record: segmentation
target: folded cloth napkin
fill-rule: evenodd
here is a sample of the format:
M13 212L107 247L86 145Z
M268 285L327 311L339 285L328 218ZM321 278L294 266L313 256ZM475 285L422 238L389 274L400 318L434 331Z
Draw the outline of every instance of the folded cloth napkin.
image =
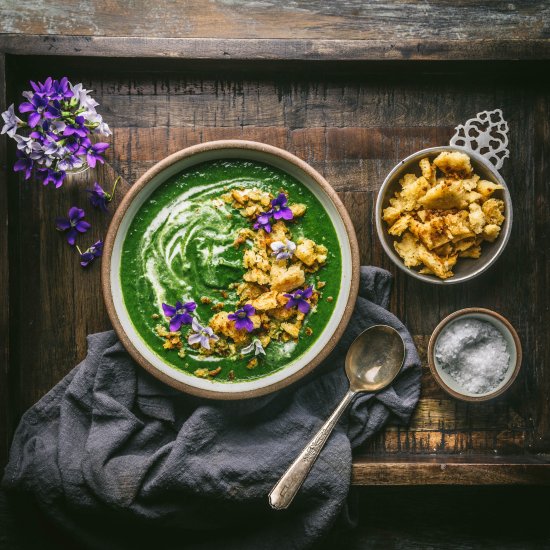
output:
M3 482L5 488L30 494L43 510L86 548L115 549L155 545L167 548L280 549L309 547L324 535L346 509L346 499L350 485L352 450L385 425L390 417L407 423L420 393L420 363L412 338L400 321L385 309L388 305L391 282L390 273L374 267L362 267L359 296L349 326L333 353L304 381L266 397L234 402L220 402L190 397L162 384L134 363L112 331L88 336L88 356L40 401L25 413L15 435ZM271 510L266 499L271 488L348 390L343 364L348 346L361 331L375 324L389 324L398 330L406 343L405 367L391 387L376 394L360 395L340 421L290 508L284 511Z

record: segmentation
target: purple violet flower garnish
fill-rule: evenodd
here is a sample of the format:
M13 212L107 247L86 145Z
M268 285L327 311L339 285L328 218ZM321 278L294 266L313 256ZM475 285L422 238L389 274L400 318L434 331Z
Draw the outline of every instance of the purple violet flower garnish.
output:
M99 240L92 245L82 253L78 248L80 255L80 264L82 267L86 267L97 258L102 256L103 248L103 241Z
M179 330L183 324L191 324L193 319L191 314L197 307L195 302L191 301L183 304L178 300L174 306L163 303L162 306L165 316L170 319L170 331L175 332Z
M254 225L254 229L258 230L262 228L265 232L270 233L271 231L271 216L272 212L270 211L268 212L259 214Z
M310 286L305 289L300 289L291 294L284 293L285 297L290 298L284 308L289 309L293 307L297 307L300 312L304 314L308 313L310 309L310 304L306 300L310 298L314 289Z
M283 219L288 220L293 219L293 213L291 209L287 205L287 198L284 193L280 193L277 197L271 201L273 216L275 220Z
M13 139L15 135L20 124L22 124L22 120L17 117L14 112L14 105L12 103L6 111L2 113L2 117L4 121L4 124L0 133L1 134L6 134Z
M91 225L83 219L85 216L85 211L75 206L74 206L69 209L67 218L56 218L56 229L63 232L67 231L67 240L70 245L74 246L77 234L80 233L84 233L90 229Z
M296 251L296 244L290 240L286 240L286 242L278 241L273 242L270 246L272 250L272 254L278 260L290 259Z
M85 154L88 163L90 167L94 168L98 160L103 165L104 160L102 156L106 149L109 148L109 144L102 142L92 144L89 139L85 138L81 143L81 147L77 153L82 155Z
M205 327L199 324L197 320L194 317L192 320L192 331L188 337L188 343L192 345L200 343L201 346L205 349L210 349L210 340L219 340L218 336L214 334L212 327Z
M254 331L254 325L250 317L255 314L255 308L250 304L245 304L242 308L228 315L228 319L235 322L235 328L238 330L246 329L248 333Z

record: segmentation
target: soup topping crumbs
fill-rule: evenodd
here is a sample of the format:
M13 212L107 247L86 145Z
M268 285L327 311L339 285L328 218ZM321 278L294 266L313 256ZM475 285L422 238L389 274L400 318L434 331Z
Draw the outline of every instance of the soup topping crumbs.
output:
M158 324L155 329L158 336L164 340L163 348L177 351L180 357L185 358L185 343L205 357L214 356L230 358L251 355L246 368L255 369L269 350L270 342L292 343L302 336L311 336L313 331L304 325L305 316L315 312L324 282L317 280L316 285L306 286L306 274L317 273L327 262L328 248L300 235L293 237L293 228L308 211L305 204L288 204L288 196L282 189L276 197L257 188L232 190L212 200L215 206L221 207L225 202L251 222L251 227L240 229L234 238L234 248L242 250L242 260L245 271L241 280L230 284L230 290L236 290L237 301L232 312L224 311L225 303L219 302L211 307L215 313L204 326L191 314L195 310L193 301L173 306L163 304L164 315L170 319L170 330L163 324ZM214 369L199 368L194 371L195 376L208 379L216 377L223 369L219 367ZM229 296L226 289L219 290L222 298ZM211 298L202 296L201 303L211 302ZM185 337L182 330L188 326Z

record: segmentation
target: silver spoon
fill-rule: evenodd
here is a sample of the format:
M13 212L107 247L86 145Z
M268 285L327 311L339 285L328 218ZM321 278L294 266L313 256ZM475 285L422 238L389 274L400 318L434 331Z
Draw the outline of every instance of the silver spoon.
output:
M376 392L390 385L401 369L404 361L405 353L405 346L402 338L396 330L389 326L383 325L375 325L364 331L355 339L348 351L345 362L345 371L350 383L350 388L336 409L287 470L269 493L269 502L272 508L279 509L284 509L288 507L299 490L342 414L347 407L360 392Z

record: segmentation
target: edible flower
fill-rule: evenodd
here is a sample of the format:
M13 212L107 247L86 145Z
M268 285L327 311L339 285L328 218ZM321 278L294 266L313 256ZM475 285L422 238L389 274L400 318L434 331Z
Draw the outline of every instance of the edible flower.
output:
M214 334L212 327L205 327L199 324L197 320L194 317L192 320L192 331L188 337L188 343L191 345L199 343L205 349L210 349L210 340L219 340L218 336Z
M0 132L17 141L17 160L14 166L15 172L24 171L26 180L35 175L46 185L53 182L56 187L61 187L66 171L78 169L86 162L92 169L99 162L103 162L103 155L109 144L100 142L92 144L91 134L111 135L110 129L96 110L98 104L80 84L72 85L66 77L56 80L49 77L43 82L30 82L31 90L24 91L22 95L26 100L19 105L19 112L24 115L20 118L16 116L13 104L1 114L4 123Z
M34 165L34 161L19 150L16 150L16 155L18 159L15 163L13 169L16 172L20 171L24 171L26 180L31 177L32 171Z
M293 213L291 209L287 205L287 198L285 193L280 193L277 197L271 201L272 209L272 213L275 220L283 219L288 220L293 219Z
M85 125L86 119L82 116L76 116L74 120L74 124L66 125L63 131L63 136L69 136L76 135L82 138L86 138L89 132Z
M99 240L92 245L82 253L78 247L76 247L80 254L80 264L82 267L86 267L97 258L102 256L103 248L103 241Z
M19 109L20 113L29 113L27 122L29 127L32 128L36 127L43 117L52 119L58 117L60 113L57 100L50 104L49 98L35 93L28 102L24 102L19 105Z
M297 248L295 243L290 240L286 240L286 242L278 241L273 242L270 246L273 252L272 254L278 260L290 259L293 255Z
M81 143L81 146L77 154L82 155L86 154L86 159L90 167L94 168L98 160L102 165L104 162L103 154L108 147L109 149L109 144L104 142L100 142L92 144L88 138L84 138Z
M254 350L254 355L256 356L261 354L266 355L265 351L259 339L255 338L250 344L245 347L244 346L241 350L241 354L245 355L250 353Z
M22 120L17 117L14 112L14 104L12 104L6 111L2 113L2 117L4 121L4 124L0 133L3 134L7 133L10 138L14 137L18 128L21 123L22 125Z
M254 225L254 229L258 230L262 228L265 232L270 233L271 231L271 216L272 212L270 211L268 212L259 214Z
M193 319L191 314L197 307L195 302L191 301L183 304L179 301L173 306L163 303L162 306L165 316L170 319L170 331L175 332L179 330L183 324L191 324Z
M289 309L293 307L297 307L300 312L304 314L308 313L310 309L310 304L306 300L310 298L314 289L310 286L305 289L300 289L291 294L284 294L284 296L290 298L284 308Z
M76 236L80 233L85 233L92 226L82 219L85 217L85 211L75 206L74 206L69 209L67 218L56 218L56 228L60 231L68 231L67 236L67 240L70 245L74 247Z
M95 207L100 209L105 212L107 211L107 203L112 201L118 182L121 178L120 175L115 181L111 193L106 192L96 181L92 189L87 189L86 192L90 194L89 199L91 204Z
M228 315L228 319L235 322L235 328L238 330L246 329L248 333L254 330L254 325L250 317L255 314L255 308L250 304L246 304L240 309Z
M64 179L66 175L66 172L62 170L56 171L49 168L41 169L39 171L43 178L42 182L45 187L50 183L54 184L55 188L58 188L62 186Z

